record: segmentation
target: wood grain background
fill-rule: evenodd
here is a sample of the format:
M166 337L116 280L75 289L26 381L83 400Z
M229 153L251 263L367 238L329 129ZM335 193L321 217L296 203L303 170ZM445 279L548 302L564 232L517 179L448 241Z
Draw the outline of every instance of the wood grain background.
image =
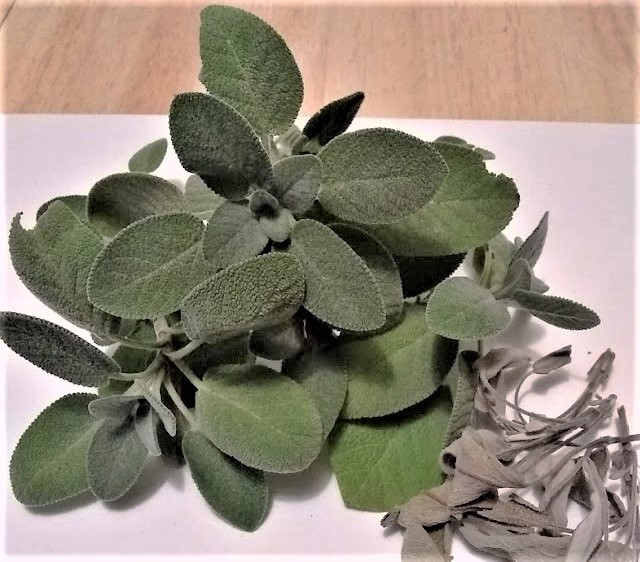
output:
M410 2L261 1L236 0L231 4L247 8L270 22L284 37L296 57L305 80L305 98L302 112L307 115L328 101L360 89L368 95L361 114L372 116L620 122L638 122L640 98L635 87L640 68L638 57L639 17L638 2L480 2L453 0ZM197 79L199 68L198 43L199 10L209 2L186 1L174 4L148 2L47 0L36 3L25 0L2 0L0 7L0 43L3 84L0 110L11 113L104 113L165 114L175 93L201 88Z

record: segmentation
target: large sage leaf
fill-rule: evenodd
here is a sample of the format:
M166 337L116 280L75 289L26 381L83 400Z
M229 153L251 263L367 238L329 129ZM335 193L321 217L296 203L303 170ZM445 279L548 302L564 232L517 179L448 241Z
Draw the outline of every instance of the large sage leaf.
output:
M449 394L442 391L404 413L372 421L341 421L329 439L331 465L336 474L343 501L349 507L369 511L387 511L393 507L404 503L423 490L440 484L442 476L437 462L447 425L451 406Z
M150 173L156 170L161 164L165 157L168 146L167 138L161 138L146 145L136 152L130 159L128 163L128 168L130 172L135 172Z
M182 165L186 170L200 176L207 186L229 200L241 200L248 194L250 186L264 187L272 185L273 173L268 155L258 137L244 117L223 101L212 96L196 92L177 95L170 106L169 122L172 143Z
M97 348L73 333L48 321L15 312L0 312L0 337L15 352L33 364L47 372L75 384L91 387L96 387L106 382L109 376L121 373L120 366L112 359Z
M425 256L400 256L395 258L401 279L402 283L402 288L404 297L415 297L431 289L454 273L463 262L466 254L462 253L445 256L423 257Z
M442 143L433 143L448 165L449 173L442 186L427 205L403 220L390 225L368 227L396 256L434 256L461 253L484 244L500 233L510 221L519 201L519 196L513 180L503 175L495 175L487 171L482 156L463 147Z
M259 133L279 134L285 131L297 116L303 97L303 84L301 75L292 54L281 36L270 26L259 18L243 10L229 6L207 6L201 13L200 42L200 54L202 61L200 79L208 91L222 99L242 114Z
M353 331L371 331L380 328L384 323L386 318L383 298L373 275L362 259L336 234L328 227L312 219L303 219L297 222L292 233L289 251L300 259L304 272L307 286L304 301L304 307L319 319L337 328Z
M340 218L353 222L365 224L386 224L395 222L419 210L435 195L447 175L447 165L432 145L408 134L390 129L378 128L361 130L336 137L318 153L323 165L323 174L319 201L326 210Z
M21 437L13 453L10 463L10 476L13 492L20 503L32 506L41 506L57 502L77 495L89 489L87 476L86 457L89 444L97 427L96 420L88 413L88 405L96 396L92 394L77 393L67 395L56 401L41 412Z
M319 454L322 443L322 422L316 407L304 388L287 377L261 365L243 365L239 366L224 366L205 375L203 386L196 394L196 414L200 429L217 448L248 466L270 472L284 473L297 472L307 467Z
M520 307L525 309L538 318L550 324L561 328L575 330L588 329L597 326L600 322L600 318L595 312L583 305L565 298L540 294L532 291L517 289L512 296L513 301Z
M181 301L191 289L215 271L201 256L200 245L204 224L192 215L182 213L148 217L131 225L123 230L105 247L96 260L88 279L88 297L94 305L110 313L126 318L153 318L179 310Z
M302 215L310 209L316 199L319 190L322 170L322 163L318 157L308 154L309 155L294 156L282 159L274 165L274 186L271 193L277 197L282 205L296 215Z
M46 202L40 206L36 214L36 219L39 219L54 201L59 201L65 204L74 214L79 219L84 222L88 221L86 206L87 202L87 195L68 195L64 196L56 197Z
M264 328L281 323L293 315L303 302L305 290L304 273L298 259L291 255L283 253L272 253L263 256L259 256L230 266L194 288L186 297L182 304L182 318L186 333L192 339L201 339L239 335L250 330Z
M402 322L390 330L378 335L364 339L356 339L338 345L330 352L338 366L348 374L349 380L347 396L341 416L348 419L384 416L407 408L432 395L438 388L454 361L457 350L457 342L437 335L429 328L424 320L424 307L419 305L408 305Z
M89 193L87 204L87 210L89 221L104 236L113 237L121 230L130 224L148 216L177 212L181 211L183 207L183 195L179 188L173 184L159 177L144 173L118 173L106 177L100 180L94 185Z
M212 444L203 433L196 431L187 431L182 442L182 448L192 476L201 494L212 509L228 522L244 531L253 531L259 527L266 515L269 502L269 490L263 474L261 472L243 465L236 460L225 455Z
M466 277L451 277L438 285L433 291L427 304L426 315L427 322L433 331L443 336L459 340L468 339L480 339L496 334L506 327L510 319L509 313L505 304L495 299L491 292Z
M202 219L209 220L214 211L226 201L206 185L198 175L192 174L187 180L185 184L184 195L184 210L197 216Z
M322 146L326 144L334 138L346 131L355 117L365 97L363 92L358 91L339 99L335 100L324 106L309 119L302 132L313 143Z

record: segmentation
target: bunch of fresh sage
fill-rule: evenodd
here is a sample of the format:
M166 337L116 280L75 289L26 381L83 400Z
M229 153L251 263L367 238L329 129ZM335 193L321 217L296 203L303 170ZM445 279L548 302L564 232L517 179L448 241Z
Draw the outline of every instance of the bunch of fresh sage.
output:
M267 514L270 496L265 473L293 473L309 467L326 443L346 506L382 512L441 482L438 460L450 422L452 399L444 379L456 360L460 340L478 340L502 331L510 320L509 307L521 308L556 326L579 330L597 325L599 316L576 302L545 294L548 287L532 273L546 238L547 214L527 239L510 242L502 234L520 200L512 179L488 172L484 160L493 155L452 136L429 142L387 127L346 132L365 97L357 92L322 107L301 130L294 125L304 95L300 71L282 38L266 23L241 9L210 5L200 15L201 80L208 92L176 95L169 112L170 140L184 169L192 174L183 189L153 174L164 158L168 143L163 138L143 148L129 160L129 170L98 180L87 195L63 195L41 206L34 229L23 228L20 213L12 220L9 241L12 265L25 286L56 313L89 333L97 346L110 346L105 352L58 325L13 311L0 314L0 336L11 349L46 372L98 392L68 394L44 410L20 438L11 460L10 475L15 498L29 506L44 506L89 491L104 502L120 498L134 485L149 455L184 459L203 498L223 518L243 530L255 530ZM468 254L473 265L472 277L452 276Z

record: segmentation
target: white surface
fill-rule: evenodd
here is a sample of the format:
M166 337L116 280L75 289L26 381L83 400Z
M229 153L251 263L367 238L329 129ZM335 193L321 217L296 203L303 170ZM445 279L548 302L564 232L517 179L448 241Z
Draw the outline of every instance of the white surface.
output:
M586 370L601 351L610 346L617 354L615 369L606 392L616 393L631 412L634 408L635 340L634 306L635 238L635 191L634 126L619 125L362 119L355 128L390 125L429 140L443 134L455 134L496 153L497 159L489 168L515 178L522 201L506 233L526 237L547 208L550 212L550 227L546 248L535 272L551 286L550 293L573 298L593 307L602 317L602 325L587 332L567 332L520 316L514 329L507 330L508 340L541 355L571 342L574 360L570 369L548 380L558 382L525 394L526 404L550 413L560 411L584 380ZM5 405L6 441L0 445L7 454L0 467L1 494L5 501L4 544L8 555L70 555L136 555L136 560L155 559L158 554L210 554L217 560L276 560L400 560L401 534L384 532L379 525L380 515L347 510L342 504L334 477L329 474L323 457L307 473L272 478L275 499L265 524L254 534L239 532L218 519L200 498L185 469L176 471L154 458L128 496L110 505L81 500L75 509L28 510L12 497L8 488L8 458L19 437L34 417L51 402L75 387L39 371L1 345L0 364L6 365ZM3 233L7 233L11 217L23 210L23 225L31 227L39 204L58 194L86 193L95 181L110 173L125 170L129 156L145 143L167 134L166 118L149 116L6 116L0 123L0 169L5 169ZM2 292L0 307L44 317L81 333L42 305L21 285L7 259L6 238L1 238L0 258L8 273L0 280ZM187 179L172 152L157 173L168 179ZM455 544L456 561L475 560L460 544Z

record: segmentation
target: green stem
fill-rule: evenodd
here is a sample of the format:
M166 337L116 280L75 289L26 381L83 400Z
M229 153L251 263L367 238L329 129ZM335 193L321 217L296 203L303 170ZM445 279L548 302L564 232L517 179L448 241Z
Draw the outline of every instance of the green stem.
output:
M165 351L164 354L172 360L178 360L188 355L197 349L205 343L203 340L194 340L179 349L174 351Z
M151 343L147 344L142 344L138 342L122 337L111 334L108 334L108 337L116 342L131 348L146 350L156 350L162 347L166 344L166 341L156 342Z
M169 396L172 400L178 409L182 414L188 422L192 429L197 428L197 423L195 419L180 397L170 377L167 377L164 383L165 388Z
M171 359L174 364L197 389L201 390L203 386L201 380L197 376L182 359Z

